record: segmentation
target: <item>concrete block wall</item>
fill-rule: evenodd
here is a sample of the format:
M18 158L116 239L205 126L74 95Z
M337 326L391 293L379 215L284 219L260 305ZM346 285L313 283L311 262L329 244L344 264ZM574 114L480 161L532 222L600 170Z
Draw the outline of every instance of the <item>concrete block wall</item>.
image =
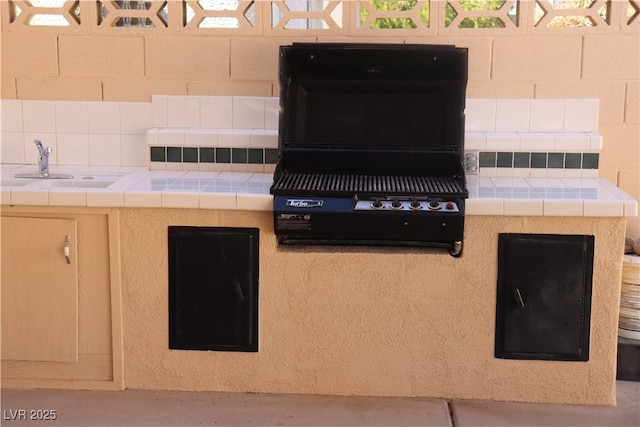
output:
M323 11L306 12L296 6L312 2L286 1L239 2L236 11L210 11L204 3L194 10L194 19L183 16L182 2L147 2L153 10L126 12L153 18L151 25L143 27L116 26L117 19L125 14L116 3L100 2L110 12L99 20L97 3L88 0L79 3L78 12L69 11L67 3L59 0L57 6L45 9L22 3L24 10L16 16L9 2L0 2L1 36L1 66L0 97L5 99L71 101L151 102L152 95L230 96L278 97L277 66L277 46L294 42L356 42L453 44L469 48L470 58L468 97L483 99L549 99L590 98L599 100L598 132L604 137L598 172L635 198L640 200L640 4L638 0L605 2L598 0L596 7L556 8L551 2L507 1L500 10L468 11L457 1L419 1L415 7L430 7L429 25L420 21L417 10L395 13L401 17L409 17L416 26L410 29L375 29L358 19L360 7L368 7L373 19L384 15L362 0L328 2ZM27 18L35 13L75 15L68 26L31 26ZM461 28L464 18L484 16L503 22L502 28ZM238 28L206 28L201 18L222 15L238 18ZM555 25L554 21L576 16L589 18L591 25ZM628 234L632 237L640 236L640 218L629 220ZM446 3L459 15L449 23L446 18ZM308 23L315 19L323 21L324 25L289 25L300 21ZM516 25L508 14L517 14ZM599 13L606 10L606 19Z

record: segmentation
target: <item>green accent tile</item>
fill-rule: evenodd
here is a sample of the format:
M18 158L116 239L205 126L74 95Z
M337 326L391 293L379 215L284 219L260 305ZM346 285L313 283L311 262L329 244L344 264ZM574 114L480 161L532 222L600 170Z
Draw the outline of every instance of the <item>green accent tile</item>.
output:
M581 153L566 153L565 155L565 159L564 166L566 169L580 169L581 167Z
M482 167L496 167L496 152L480 152L479 155L479 166Z
M497 167L500 168L512 168L513 166L513 153L511 152L498 152L497 155Z
M155 162L165 162L166 160L166 151L165 147L150 147L150 161Z
M547 153L531 153L531 168L547 168Z
M599 154L597 153L585 153L583 154L582 163L582 169L598 169L599 165Z
M167 161L170 162L182 162L182 148L180 147L167 147Z
M214 148L206 148L202 147L200 148L199 149L199 159L200 163L214 163Z
M276 149L266 149L264 150L265 154L265 164L277 164L278 160L278 150Z
M564 153L549 153L548 156L548 168L554 168L552 169L563 168L564 166Z
M264 162L264 150L262 149L254 149L250 148L249 150L248 148L248 163L251 164L263 164Z
M216 148L216 163L231 163L231 149L229 148Z
M245 164L247 163L248 151L246 148L232 148L231 151L231 161L232 163L241 164Z
M514 167L517 168L530 168L531 154L531 153L520 152L516 152L515 154L514 152Z
M198 149L194 147L184 147L182 157L183 155L183 162L188 163L198 163Z

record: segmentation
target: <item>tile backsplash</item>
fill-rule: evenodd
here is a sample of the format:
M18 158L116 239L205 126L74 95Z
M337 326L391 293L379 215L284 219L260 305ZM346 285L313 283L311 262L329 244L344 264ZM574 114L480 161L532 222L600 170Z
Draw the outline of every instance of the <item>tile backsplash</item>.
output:
M53 149L49 162L54 165L98 165L121 166L145 166L148 162L148 148L146 142L146 131L152 127L152 112L150 103L126 102L98 102L17 100L2 99L0 104L1 116L0 128L1 134L0 159L1 163L16 163L37 164L37 151L32 141L39 138L44 145Z
M597 132L598 114L599 103L598 99L467 99L465 112L466 118L466 131L493 132Z
M61 165L147 166L151 169L172 169L271 172L277 160L278 97L198 96L155 95L150 102L106 102L2 100L0 104L1 118L1 140L0 161L6 163L37 163L37 153L32 140L41 139L45 145L53 148L51 163ZM597 176L602 137L597 133L599 103L597 99L467 99L466 108L465 150L473 152L478 161L478 174L485 176Z

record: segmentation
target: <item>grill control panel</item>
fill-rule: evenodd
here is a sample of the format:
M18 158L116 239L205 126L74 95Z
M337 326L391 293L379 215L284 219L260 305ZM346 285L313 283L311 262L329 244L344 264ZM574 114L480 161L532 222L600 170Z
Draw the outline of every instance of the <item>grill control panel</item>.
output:
M357 200L355 205L354 210L359 211L399 211L446 212L455 213L459 212L458 205L452 201L434 199L428 200L409 199L409 200L394 198L373 198L369 200Z

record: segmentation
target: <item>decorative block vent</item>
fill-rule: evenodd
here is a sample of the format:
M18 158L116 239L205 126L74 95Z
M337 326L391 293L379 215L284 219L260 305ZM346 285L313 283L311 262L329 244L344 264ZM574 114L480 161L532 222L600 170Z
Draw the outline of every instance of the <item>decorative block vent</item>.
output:
M638 0L566 0L560 1L538 0L504 0L500 1L444 0L440 1L414 0L397 1L391 0L277 0L267 1L245 0L193 0L177 1L155 0L87 1L67 0L8 0L2 2L4 23L14 26L14 31L20 27L67 27L74 32L116 32L126 29L138 28L150 33L219 32L263 36L265 31L269 33L314 32L337 35L350 35L361 34L386 36L390 33L413 35L465 33L492 31L497 34L530 33L560 33L568 30L582 32L618 32L619 28L630 27L639 23L640 5Z
M466 28L517 28L520 24L520 17L521 9L517 1L513 0L509 1L472 2L466 1L454 2L456 1L447 1L445 8L445 18L444 23L447 28L455 28L459 29Z
M569 27L589 27L606 26L610 18L611 10L611 2L606 0L567 0L553 3L546 1L535 0L534 19L536 28Z
M282 0L271 2L271 28L277 30L281 29L292 30L305 30L309 29L320 30L324 30L329 29L338 30L343 27L343 1L328 0L326 1L309 1Z

